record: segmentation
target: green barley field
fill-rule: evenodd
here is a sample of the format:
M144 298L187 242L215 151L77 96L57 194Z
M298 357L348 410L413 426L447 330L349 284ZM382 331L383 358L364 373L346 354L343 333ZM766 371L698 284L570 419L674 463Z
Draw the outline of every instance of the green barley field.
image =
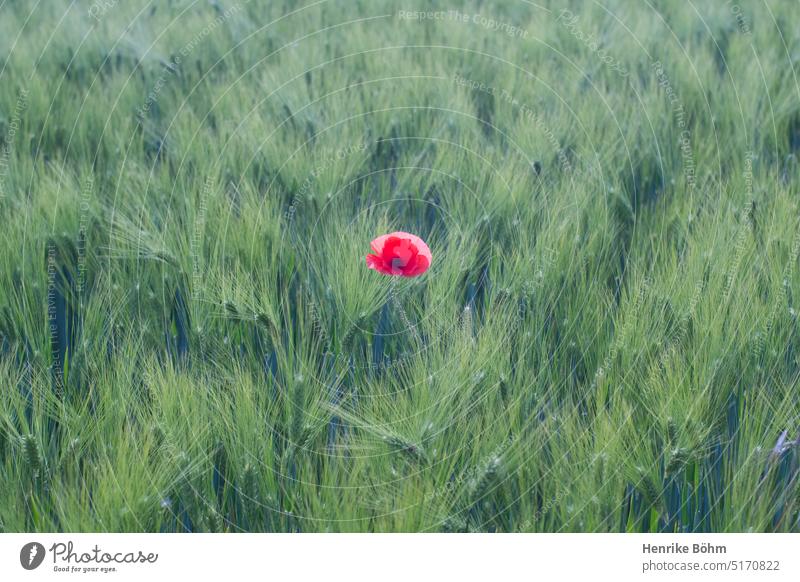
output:
M773 0L438 1L402 0L0 0L0 532L340 532L745 532L800 531L800 34L797 2ZM430 245L433 263L419 277L392 277L366 267L372 239L395 230L413 233Z

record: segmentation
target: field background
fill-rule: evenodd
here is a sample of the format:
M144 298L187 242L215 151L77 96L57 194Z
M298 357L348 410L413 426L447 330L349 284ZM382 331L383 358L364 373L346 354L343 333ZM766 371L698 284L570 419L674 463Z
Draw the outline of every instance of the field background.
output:
M0 525L2 531L800 531L799 456L800 293L798 203L800 112L798 4L779 0L730 1L474 2L189 0L80 2L0 0ZM419 234L432 248L433 265L421 278L397 280L365 268L370 239L395 229Z

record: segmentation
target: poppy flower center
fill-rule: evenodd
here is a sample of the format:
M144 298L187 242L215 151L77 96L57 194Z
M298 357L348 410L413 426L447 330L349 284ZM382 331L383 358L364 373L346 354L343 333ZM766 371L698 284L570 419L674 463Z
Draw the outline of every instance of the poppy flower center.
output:
M393 271L396 270L401 269L406 266L407 262L408 261L401 258L397 257L391 260L391 267Z

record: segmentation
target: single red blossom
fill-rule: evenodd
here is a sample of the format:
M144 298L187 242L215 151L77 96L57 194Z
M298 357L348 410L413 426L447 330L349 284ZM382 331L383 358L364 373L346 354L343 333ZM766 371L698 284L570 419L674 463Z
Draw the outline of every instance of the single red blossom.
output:
M367 254L366 259L368 267L383 274L408 277L414 277L422 274L430 267L432 257L430 249L422 239L415 235L399 231L390 234L377 237L371 243L371 247L375 254Z

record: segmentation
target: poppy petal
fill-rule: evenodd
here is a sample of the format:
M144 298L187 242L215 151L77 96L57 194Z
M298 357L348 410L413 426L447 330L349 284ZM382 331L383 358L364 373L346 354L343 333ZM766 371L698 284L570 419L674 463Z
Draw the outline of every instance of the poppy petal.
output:
M416 276L421 274L426 271L430 267L430 263L429 259L425 256L421 254L417 256L417 260L415 264L411 270L405 274L408 276Z
M386 241L391 235L383 235L374 239L371 243L371 249L376 253L380 255L382 253L384 245Z
M383 264L381 257L371 254L366 255L366 260L368 268L380 271L382 270Z

